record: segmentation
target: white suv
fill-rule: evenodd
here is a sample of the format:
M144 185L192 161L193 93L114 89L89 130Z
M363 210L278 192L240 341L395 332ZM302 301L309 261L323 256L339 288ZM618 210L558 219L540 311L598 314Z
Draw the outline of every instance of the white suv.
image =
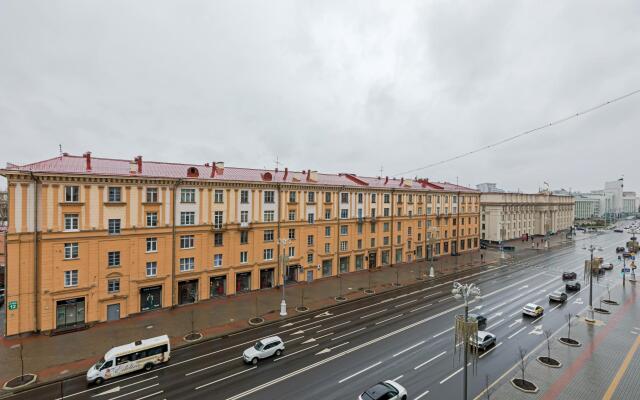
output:
M544 311L543 307L533 303L528 303L523 307L522 311L524 315L527 315L533 317L538 317L542 315Z
M281 338L277 336L260 339L255 345L245 350L243 354L243 359L245 363L257 364L259 360L273 356L280 356L285 348L284 344Z

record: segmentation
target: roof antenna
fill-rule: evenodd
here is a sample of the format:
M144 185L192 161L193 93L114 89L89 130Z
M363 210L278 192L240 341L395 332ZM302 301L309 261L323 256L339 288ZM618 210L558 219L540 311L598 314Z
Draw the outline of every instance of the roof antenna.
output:
M279 159L277 155L276 154L275 165L275 169L278 170L280 165L281 165L281 162L280 164Z
M381 165L380 168L380 176L383 176L383 165Z
M63 145L59 144L59 156L62 158L63 155L62 146Z

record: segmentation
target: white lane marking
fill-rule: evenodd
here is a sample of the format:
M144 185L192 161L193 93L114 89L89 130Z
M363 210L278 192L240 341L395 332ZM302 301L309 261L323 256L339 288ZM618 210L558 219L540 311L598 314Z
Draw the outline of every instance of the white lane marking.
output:
M425 341L423 340L393 355L392 357L395 357L404 353L408 351L425 343Z
M522 310L520 309L518 310L513 313L508 316L511 317L518 314L522 314Z
M331 351L334 349L347 345L350 342L345 342L338 345L332 347L328 347L315 354L316 355L318 355L330 352Z
M298 335L310 330L312 330L316 328L323 326L320 324L318 325L304 329L301 329L295 332L289 334L292 335Z
M454 329L454 327L451 327L441 332L434 335L433 334L433 338L436 338Z
M403 378L404 375L401 375L391 380L396 382L398 381L402 378Z
M424 299L435 296L436 295L442 293L442 291L439 291L435 292L431 294L424 296L423 299Z
M441 381L440 380L440 384L442 384L444 383L457 374L463 370L463 368L461 367L450 375Z
M381 364L382 362L380 361L376 363L369 366L347 377L340 380L339 381L338 383L342 383L360 374Z
M562 304L563 303L559 303L559 304L552 308L549 312L551 312L555 310L561 306Z
M508 336L508 339L511 339L512 338L521 332L526 329L526 327L522 327L522 328L512 334L513 335Z
M484 329L486 330L490 330L491 328L495 327L505 321L505 319L502 319L498 321Z
M332 327L325 328L317 331L317 333L320 333L337 327L345 325L351 322L352 321L347 321L345 322L331 326Z
M359 332L366 329L366 327L364 327L359 329L358 329L354 331L349 332L339 336L337 336L331 339L331 341L333 341L349 335Z
M453 296L448 296L442 299L438 300L438 303L440 303L448 300L453 298Z
M236 357L231 359L221 362L202 368L191 372L186 373L185 376L189 376L206 370L217 367L218 366L234 361L241 359L243 357Z
M425 396L429 393L429 390L427 390L427 391L421 394L415 398L415 400L419 400Z
M429 304L424 305L413 309L409 311L411 312L411 313L430 306L434 304L433 303L429 303Z
M244 370L230 375L216 380L197 387L196 386L195 390L198 390L211 385L225 380L244 373L248 372L257 368L257 365L252 367Z
M398 318L405 314L400 314L395 316L394 316L381 321L375 323L375 325L378 325L389 321Z
M542 315L533 321L532 320L531 325L535 324L538 321L544 317L544 314Z
M387 311L386 307L385 309L375 312L365 315L360 317L360 319L362 319L375 315L382 313L386 311Z
M160 394L164 392L165 391L161 390L160 391L147 395L144 396L136 399L134 400L143 400Z
M503 342L499 342L499 343L490 349L479 356L480 360L482 358L493 351L495 349L503 344Z
M306 321L311 319L311 317L303 319L302 319L298 321L293 322L289 322L285 324L280 326L281 327L287 327L292 326L298 323Z
M129 384L121 386L117 386L108 390L92 395L92 397L96 397L104 395L116 393L125 388L158 378L157 374L156 376L139 381Z
M416 299L415 299L402 303L398 304L394 306L396 308L412 303L418 300Z
M306 344L314 342L322 338L330 336L334 334L333 332L320 336L316 337L313 337L301 343L302 344Z
M299 350L291 353L287 353L286 355L278 357L273 360L275 362L288 357L299 353L313 348L318 346L320 344L316 344Z
M522 319L518 319L516 320L511 324L507 327L511 328L519 323L522 323Z
M135 393L151 388L159 385L159 383L155 383L155 384L142 388L126 393L120 395L115 397L110 398L109 400L115 400L132 394Z
M486 312L489 313L507 304L508 303L504 302L502 303L501 303L487 310Z
M431 358L423 363L419 364L418 366L414 367L414 370L416 370L427 364L436 359L446 354L446 351L444 351L439 354Z

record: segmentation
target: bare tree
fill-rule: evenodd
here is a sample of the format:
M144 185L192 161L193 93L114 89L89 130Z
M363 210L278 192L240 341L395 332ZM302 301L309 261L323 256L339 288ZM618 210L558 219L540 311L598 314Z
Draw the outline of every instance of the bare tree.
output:
M520 361L519 367L521 371L522 375L522 380L524 383L525 379L525 372L527 364L526 351L527 350L520 347L518 349Z
M568 313L565 318L566 318L568 326L568 334L567 338L569 339L571 338L570 336L571 324L573 315L570 313Z
M486 398L487 400L491 400L491 393L489 381L489 376L487 373L485 376L485 390Z
M543 333L546 339L548 354L547 358L550 359L551 359L551 339L552 331L549 329L547 329L543 331Z

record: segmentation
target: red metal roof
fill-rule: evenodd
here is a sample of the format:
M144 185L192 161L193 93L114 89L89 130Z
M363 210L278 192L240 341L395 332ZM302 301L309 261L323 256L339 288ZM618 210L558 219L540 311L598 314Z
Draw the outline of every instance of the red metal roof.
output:
M411 190L478 192L476 190L447 183L432 182L425 180L407 180L402 178L368 177L358 176L354 174L327 174L312 172L311 177L316 179L308 179L309 171L288 171L285 178L285 170L276 171L272 170L228 167L216 168L216 176L212 177L212 165L202 165L173 163L149 161L142 161L142 172L130 172L132 160L128 160L91 157L91 170L87 170L85 157L65 154L61 156L25 165L8 164L4 172L17 171L30 171L38 173L114 176L133 176L153 178L186 179L217 181L229 181L291 183L353 187L363 187ZM198 177L187 177L187 170L194 167L198 172ZM271 174L271 180L264 180L267 173Z

